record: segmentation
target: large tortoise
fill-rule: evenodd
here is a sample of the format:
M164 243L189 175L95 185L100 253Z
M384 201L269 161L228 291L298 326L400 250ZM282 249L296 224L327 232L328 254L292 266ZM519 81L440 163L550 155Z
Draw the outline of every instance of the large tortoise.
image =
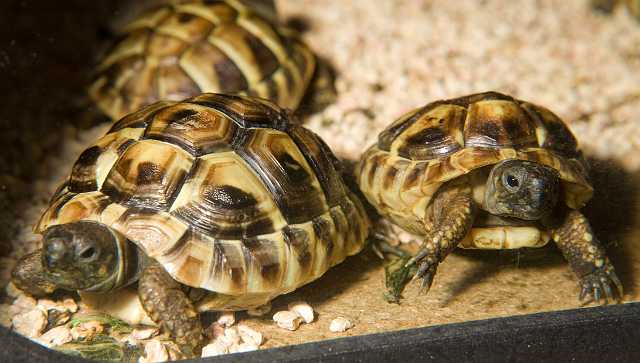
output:
M603 248L594 235L588 221L578 210L592 197L593 189L587 178L586 167L574 137L564 123L548 109L495 92L487 92L454 99L434 102L405 114L381 133L377 142L364 153L357 168L358 183L369 202L383 215L404 229L425 237L420 250L406 265L418 264L416 278L422 278L422 289L429 290L438 265L456 247L486 249L510 249L542 246L553 239L580 280L581 287L580 298L591 293L597 302L604 295L606 301L615 297L611 285L617 286L618 294L622 299L622 286Z
M153 320L171 333L186 352L197 352L203 340L197 310L241 310L258 306L320 277L330 268L363 249L369 230L369 220L360 201L343 182L338 161L319 137L290 120L290 114L266 100L242 96L204 94L181 102L158 102L120 120L100 139L79 156L68 179L55 194L34 230L43 236L43 248L22 258L13 272L13 280L17 287L36 296L50 293L57 289L97 292L109 292L138 281L138 291L143 306ZM190 301L188 288L208 292L197 301Z
M89 88L89 97L103 114L116 121L144 106L160 100L180 100L206 92L249 95L270 99L282 107L295 109L302 98L314 72L316 62L313 54L295 35L291 30L278 26L275 22L275 8L272 16L265 15L266 11L258 11L258 0L189 0L185 1L171 0L144 13L119 30L120 38L99 63L94 80ZM263 8L269 8L269 2L263 1Z

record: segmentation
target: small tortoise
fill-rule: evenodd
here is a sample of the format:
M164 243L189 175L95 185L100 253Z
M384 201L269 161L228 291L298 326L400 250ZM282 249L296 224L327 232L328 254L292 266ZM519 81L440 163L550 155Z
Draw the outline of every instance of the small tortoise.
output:
M485 249L510 249L542 246L553 239L580 280L580 299L591 293L597 302L604 295L606 301L614 298L613 284L622 299L622 286L603 248L594 235L588 221L578 210L592 197L593 189L587 179L586 167L574 137L565 124L548 109L498 93L487 92L454 99L434 102L405 114L380 134L377 142L364 153L357 168L358 183L369 202L383 215L406 230L425 237L420 250L405 266L417 263L416 278L422 278L422 290L429 290L438 265L455 247Z
M640 0L590 0L590 4L593 9L602 13L607 14L611 14L615 9L618 4L622 2L626 5L626 8L630 15L634 17L636 20L640 21Z
M322 276L327 270L363 248L369 231L369 220L361 202L342 180L339 162L319 137L290 120L290 114L266 100L244 96L204 94L181 102L158 102L120 120L100 139L79 156L68 179L58 190L34 230L43 236L43 249L23 257L12 273L16 287L34 295L48 294L56 289L101 292L113 291L137 281L140 299L149 316L172 335L188 351L197 352L203 340L197 310L242 310L262 305L279 295L289 292ZM203 296L193 303L187 296L195 289Z
M302 98L314 72L316 61L310 50L294 36L292 31L275 25L275 8L271 17L264 16L255 6L256 1L225 0L221 1L192 0L188 1L173 1L155 8L141 15L124 27L120 39L106 55L99 65L94 80L89 88L89 97L105 116L115 120L159 100L180 100L206 92L250 95L269 99L286 108L295 109Z

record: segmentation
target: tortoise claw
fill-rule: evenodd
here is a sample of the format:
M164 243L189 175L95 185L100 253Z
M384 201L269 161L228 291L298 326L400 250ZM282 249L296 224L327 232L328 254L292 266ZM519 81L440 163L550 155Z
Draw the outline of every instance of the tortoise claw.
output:
M437 267L437 264L430 263L425 261L420 264L416 273L413 278L413 280L421 278L422 280L420 287L420 294L426 294L431 288L436 271Z
M581 280L581 290L579 298L583 300L586 295L591 295L596 303L601 304L601 299L603 300L602 304L607 305L610 301L621 302L623 297L623 292L622 285L613 268L609 266L604 266L585 276ZM617 287L614 294L613 286Z

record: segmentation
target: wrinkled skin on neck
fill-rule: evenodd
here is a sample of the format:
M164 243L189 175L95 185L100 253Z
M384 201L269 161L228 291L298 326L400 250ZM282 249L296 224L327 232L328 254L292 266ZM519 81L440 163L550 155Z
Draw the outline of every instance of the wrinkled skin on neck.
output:
M110 280L117 271L119 260L119 251L118 246L121 236L103 224L89 221L82 221L54 226L47 229L43 236L42 265L48 279L60 289L71 290L88 290L101 285Z
M486 183L484 202L484 207L492 214L504 217L512 217L527 220L539 220L551 214L558 201L560 190L560 179L558 173L553 169L537 163L519 160L507 160L495 165L491 171Z

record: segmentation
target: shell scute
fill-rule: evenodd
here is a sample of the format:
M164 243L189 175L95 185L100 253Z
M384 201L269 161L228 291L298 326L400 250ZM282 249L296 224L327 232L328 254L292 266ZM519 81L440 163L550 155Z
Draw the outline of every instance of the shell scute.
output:
M142 140L129 147L113 166L102 186L101 191L111 197L113 201L129 206L140 206L157 210L165 210L171 205L193 163L193 157L178 147L162 142L154 140Z
M109 171L116 161L126 150L131 145L142 136L143 129L126 128L116 132L107 134L95 144L82 152L79 157L73 165L69 181L69 191L76 193L86 192L98 190L102 185Z
M209 154L201 158L191 176L185 183L171 208L171 213L177 217L213 237L230 239L269 233L284 226L285 222L273 199L272 195L243 159L233 152Z
M236 151L242 156L260 176L274 198L288 223L294 224L310 220L327 209L324 193L315 173L288 134L280 131L269 129L249 129L246 134L251 135L243 146Z
M237 126L225 115L210 108L190 103L181 103L170 107L166 107L153 118L145 132L144 138L153 139L168 142L179 146L193 156L201 156L215 152L231 150L230 145L237 131Z
M501 100L483 101L472 103L468 108L468 112L467 119L464 126L464 138L466 147L490 147L494 148L505 147L533 147L538 146L535 131L535 126L531 123L529 118L522 108L516 102Z
M447 105L443 104L432 108L416 119L412 120L412 124L408 127L395 139L391 145L391 150L396 152L402 156L411 159L420 159L441 158L451 154L460 149L464 146L464 142L461 132L466 115L466 109L453 105Z

